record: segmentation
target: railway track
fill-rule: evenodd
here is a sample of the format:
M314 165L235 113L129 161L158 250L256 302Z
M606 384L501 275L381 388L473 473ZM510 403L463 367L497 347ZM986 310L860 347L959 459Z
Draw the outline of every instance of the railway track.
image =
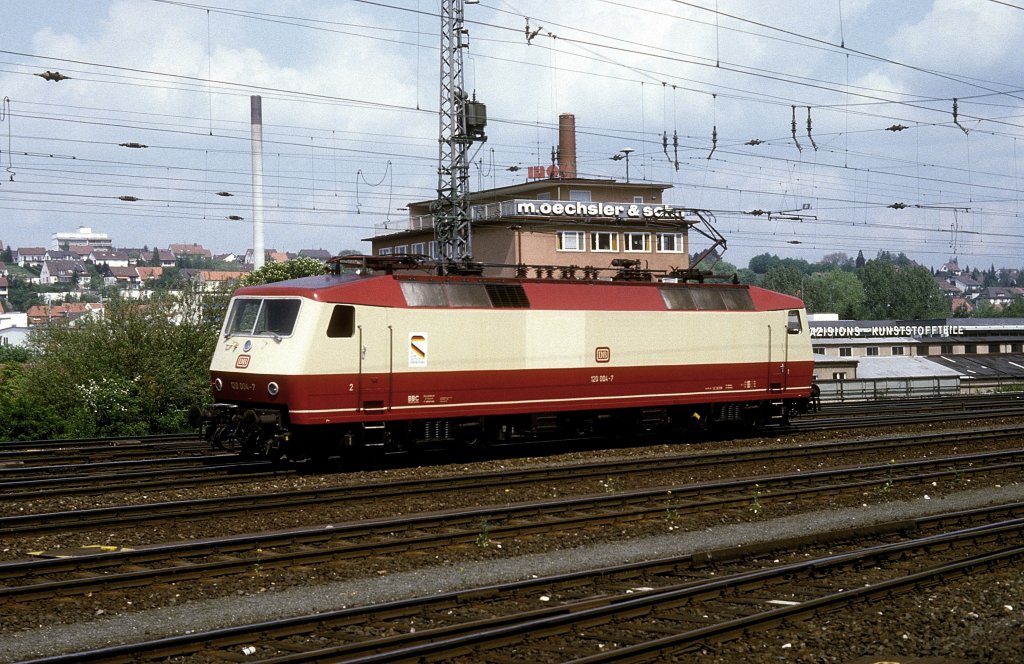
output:
M790 473L691 485L674 485L588 496L331 524L309 528L236 536L99 553L76 551L50 553L58 557L0 563L0 593L7 605L149 585L249 575L255 568L268 575L271 571L365 561L374 557L404 555L460 547L485 546L491 542L554 537L586 531L598 536L603 528L619 533L632 526L681 527L703 514L754 513L769 509L779 512L809 504L831 503L844 495L862 497L864 493L896 491L907 486L963 485L981 478L1017 478L1024 464L1024 448L994 452L818 471Z
M0 464L0 500L18 502L72 496L96 495L134 489L147 492L228 483L241 483L303 472L331 472L332 468L312 468L262 461L245 461L233 454L204 455L197 456L181 456L81 463L67 463L59 456L49 458L60 462L42 465ZM936 412L911 415L900 414L896 420L890 415L881 415L868 421L863 414L856 418L857 425L851 425L848 415L820 415L794 424L786 430L794 433L810 431L851 429L861 426L877 426L882 423L917 423L947 420L948 410L940 410L941 418ZM1024 416L1024 402L1018 409L1006 408L997 400L995 411L969 411L968 417ZM711 452L704 455L709 459L722 459L724 455ZM566 443L567 450L579 448L571 443Z
M283 475L293 475L298 471L293 467L279 465L264 461L240 461L237 455L222 454L214 456L189 456L94 463L87 466L67 465L30 466L13 468L0 468L0 501L20 502L74 495L93 495L134 489L152 491L179 488L192 488L206 484L222 484L230 482L251 482L258 479Z
M106 461L131 460L160 456L192 454L209 450L209 444L193 433L183 433L151 436L21 441L10 441L0 442L0 468L30 465L69 465L88 464Z
M138 526L163 520L208 518L260 511L300 510L327 505L352 504L369 501L383 501L449 493L513 488L524 485L542 483L578 488L583 493L597 481L608 491L626 488L633 477L663 477L670 482L683 474L720 469L724 464L798 462L824 458L831 464L838 463L844 455L859 461L894 458L897 454L924 448L931 454L973 445L987 450L989 445L1014 444L1024 436L1024 424L973 430L803 444L783 447L667 456L636 460L619 460L550 468L544 467L460 475L422 480L326 487L297 491L226 496L216 498L115 506L59 512L0 516L0 534L11 538L26 534L59 531L64 533L117 526ZM0 494L11 506L38 494L22 491L20 486L0 488ZM99 488L115 487L126 488L125 479L113 476L111 486L101 482Z
M939 399L910 399L874 402L862 402L839 404L825 404L820 411L803 415L791 422L784 430L793 432L831 430L842 430L883 426L909 425L963 419L1009 417L1024 417L1024 397L1013 395L986 395L979 397L950 397Z
M139 662L183 658L193 661L303 662L313 661L378 662L419 661L641 662L656 661L781 624L792 624L824 612L837 612L876 598L949 583L951 579L1004 566L1019 566L1024 559L1024 504L1014 504L885 524L868 529L837 531L816 537L667 558L303 616L69 654L35 662Z

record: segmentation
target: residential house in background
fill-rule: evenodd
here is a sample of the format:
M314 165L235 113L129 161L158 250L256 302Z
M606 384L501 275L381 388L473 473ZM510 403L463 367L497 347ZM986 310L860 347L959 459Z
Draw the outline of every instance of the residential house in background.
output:
M97 266L118 267L129 267L135 264L127 252L122 250L111 249L109 250L96 250L94 261Z
M175 267L175 254L168 249L154 249L153 253L148 258L148 262L158 261L161 268Z
M103 267L102 273L108 284L112 285L116 284L126 289L135 290L148 287L149 282L159 279L163 273L163 267L136 266L125 267Z
M164 268L162 267L158 267L136 266L135 269L138 275L140 283L144 286L148 286L151 282L159 279L163 276Z
M949 299L960 297L962 295L962 291L951 283L950 279L946 276L937 274L934 279L941 293Z
M274 262L279 263L286 262L292 258L292 256L285 252L281 252L274 249L265 249L264 261L265 263ZM249 248L245 255L244 264L249 265L255 265L253 249Z
M13 252L14 257L17 264L23 267L34 265L41 265L46 259L47 249L40 247L26 247L19 248Z
M56 321L67 321L72 322L87 316L99 318L103 317L105 309L103 303L67 303L59 305L37 305L30 307L27 313L27 322L30 327L41 325Z
M298 257L307 257L327 263L326 262L333 257L331 253L326 250L320 249L303 249L298 252Z
M169 249L177 259L191 256L195 256L212 259L212 251L198 244L195 243L191 244L170 244Z
M42 284L75 283L82 279L88 279L89 274L85 266L82 262L74 260L47 260L43 262L40 274L40 281Z
M938 272L944 274L951 276L958 276L962 274L962 272L958 264L958 258L953 257L939 269Z
M1024 288L1012 287L1008 287L990 286L982 290L978 296L978 301L990 303L996 310L1001 310L1015 301L1024 296Z
M982 291L982 284L967 274L961 274L949 277L949 282L959 291L966 296L971 297L975 297Z
M236 282L249 273L245 271L227 271L199 270L194 272L194 278L203 290L214 290L231 282Z
M27 313L21 312L13 312L5 313L0 310L0 346L8 345L13 346L24 346L30 331L28 324L28 317Z
M140 284L140 279L136 267L106 266L103 271L104 276L107 283L111 283L131 289L138 289Z
M88 245L72 245L68 247L67 252L74 260L95 262L95 247Z

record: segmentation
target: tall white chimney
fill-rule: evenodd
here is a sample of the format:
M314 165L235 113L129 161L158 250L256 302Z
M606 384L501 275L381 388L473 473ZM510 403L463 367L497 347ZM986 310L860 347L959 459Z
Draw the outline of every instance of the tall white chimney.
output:
M265 257L265 250L263 218L263 161L262 110L261 97L254 94L251 98L252 185L253 217L253 259L254 269L258 269L264 265Z

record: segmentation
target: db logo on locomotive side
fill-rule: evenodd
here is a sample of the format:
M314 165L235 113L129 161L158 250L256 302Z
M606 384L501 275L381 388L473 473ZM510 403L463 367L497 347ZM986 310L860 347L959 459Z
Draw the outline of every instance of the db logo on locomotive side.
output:
M235 367L241 369L247 368L250 362L250 355L244 354L238 356L236 360Z

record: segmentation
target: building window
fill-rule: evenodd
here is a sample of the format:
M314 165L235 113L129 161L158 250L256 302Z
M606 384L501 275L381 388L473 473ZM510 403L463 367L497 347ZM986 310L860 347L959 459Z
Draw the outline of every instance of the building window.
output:
M383 256L393 255L392 254L392 248L388 247L382 247L378 249L378 255Z
M579 202L592 202L592 197L590 190L570 190L569 195L569 200Z
M1020 343L1011 343L1011 353L1020 353L1024 352L1024 344Z
M965 344L965 351L964 349L965 354L977 354L977 344Z
M940 353L946 355L953 354L953 348L952 344L940 344Z
M839 352L840 357L848 357L852 356L852 347L840 347Z
M637 205L642 205L644 202L643 196L634 196L633 199L633 203Z
M591 232L591 250L597 252L615 252L619 251L619 234L615 232L599 231Z
M424 243L413 243L410 248L410 253L417 255L424 255L426 247Z
M631 252L641 252L648 253L651 249L651 239L649 233L624 233L625 250Z
M439 246L437 241L430 241L428 247L429 245L429 254L430 258L436 260L440 258Z
M917 348L917 356L928 356L931 348L927 345L919 345Z
M536 200L551 200L551 192L541 192L536 195Z
M989 354L997 354L1001 352L1001 345L997 343L993 344L989 344L988 349Z
M557 231L557 251L572 251L579 252L585 250L584 243L584 233L581 231Z
M396 246L394 250L396 255L406 255L408 252L408 245L399 245L401 246Z
M682 233L657 233L657 248L659 252L668 253L683 253Z
M832 377L833 380L845 380L846 378L846 372L833 372Z
M812 348L814 354L823 356L826 355L826 350L822 347L817 347L817 346Z
M866 349L867 356L879 356L879 347L875 346L868 346Z
M904 346L893 346L891 352L892 356L904 356Z

